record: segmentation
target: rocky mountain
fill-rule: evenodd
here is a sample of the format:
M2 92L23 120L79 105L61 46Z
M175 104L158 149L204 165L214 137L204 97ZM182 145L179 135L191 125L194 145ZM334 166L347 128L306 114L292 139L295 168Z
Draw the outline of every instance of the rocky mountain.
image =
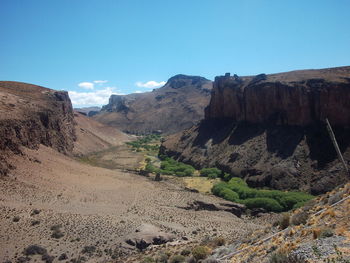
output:
M6 154L21 153L21 145L30 148L36 148L41 144L52 147L60 152L66 153L72 151L74 145L75 135L73 109L67 92L63 91L56 91L34 85L23 83L7 81L0 81L0 132L1 136L0 141L0 150L2 158L0 170L2 175L8 171L5 160Z
M174 133L190 127L200 120L204 117L204 108L208 105L213 82L202 77L181 75L176 75L168 80L166 84L161 88L155 89L151 92L126 95L112 95L107 105L103 107L100 113L94 116L94 119L104 124L114 126L124 131L137 134L152 133L150 132L160 131L166 134Z
M74 113L70 99L66 91L58 91L30 84L10 81L0 81L0 175L6 175L12 167L6 160L14 154L23 154L23 147L31 149L38 149L41 144L50 147L59 152L70 155L75 154L85 154L89 152L104 149L128 140L128 136L114 128L108 127L78 113Z
M349 176L344 173L326 129L324 118L328 118L333 128L340 147L346 161L350 163L350 67L339 67L319 70L306 70L267 75L263 74L256 76L242 77L226 75L220 77L216 77L209 106L205 109L205 118L200 124L185 131L169 137L162 146L162 151L183 161L191 163L198 167L218 167L237 176L245 178L251 186L267 186L279 189L299 189L312 192L316 194L324 192L347 180Z

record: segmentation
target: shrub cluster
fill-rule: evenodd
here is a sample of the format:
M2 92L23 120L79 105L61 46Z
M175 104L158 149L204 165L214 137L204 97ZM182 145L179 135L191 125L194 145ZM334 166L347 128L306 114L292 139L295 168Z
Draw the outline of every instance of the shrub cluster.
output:
M221 176L222 172L220 169L216 168L204 168L200 170L200 176L207 177L211 179L213 179L217 178Z
M169 158L165 158L161 163L160 169L160 173L168 175L174 175L183 177L184 176L192 176L195 170L191 165L189 165L173 160L175 159Z
M183 177L188 176L192 176L195 170L191 165L188 165L174 160L174 159L167 157L165 157L161 162L160 168L155 167L151 162L147 162L145 169L147 172L154 173L158 173L166 175L173 175Z
M143 149L147 151L157 151L159 150L159 146L157 145L149 145L149 144L160 140L161 138L161 136L156 134L149 134L151 135L147 135L135 141L125 143L130 146L135 150L137 151L141 151Z
M231 201L238 202L245 204L249 209L256 208L263 208L268 211L280 212L289 210L297 208L303 205L304 203L313 198L313 196L305 193L299 192L287 192L275 190L262 190L251 188L247 185L245 181L240 178L235 177L226 182L221 182L214 185L212 189L212 193L223 198Z

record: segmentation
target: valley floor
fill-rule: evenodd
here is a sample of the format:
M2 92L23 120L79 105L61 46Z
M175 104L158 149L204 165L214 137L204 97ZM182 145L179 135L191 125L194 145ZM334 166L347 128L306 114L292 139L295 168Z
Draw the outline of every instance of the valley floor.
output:
M104 159L104 168L90 165L91 159L74 160L42 145L39 150L25 150L25 156L15 155L11 162L16 167L8 177L0 178L0 262L12 262L41 261L41 256L37 255L27 258L23 253L24 249L31 245L37 245L46 249L48 255L53 256L53 262L63 262L57 259L66 253L66 261L81 262L85 261L90 262L110 262L112 258L117 262L137 262L137 252L124 242L141 224L147 223L158 227L164 231L175 234L178 243L198 242L207 236L222 236L229 240L243 239L252 231L263 229L269 220L268 216L250 220L241 219L228 212L220 211L196 211L182 209L191 202L198 200L216 204L222 201L216 197L188 191L171 180L156 182L133 172L143 158L141 153L132 152L124 144L97 154L98 166ZM89 246L94 248L89 251Z

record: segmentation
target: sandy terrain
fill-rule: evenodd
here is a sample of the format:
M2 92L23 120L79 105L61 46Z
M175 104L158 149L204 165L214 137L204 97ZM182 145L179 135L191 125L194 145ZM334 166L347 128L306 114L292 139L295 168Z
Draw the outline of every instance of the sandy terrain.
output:
M92 166L72 159L42 145L39 150L25 150L26 156L15 156L12 162L17 167L10 176L0 180L0 219L1 223L0 234L0 258L1 262L8 260L19 262L25 260L22 253L24 249L30 245L36 244L46 249L49 255L55 257L53 262L58 262L58 258L62 253L66 253L68 260L77 259L82 255L90 262L104 262L112 257L120 259L127 254L136 252L128 249L123 241L143 223L148 223L159 227L164 231L174 233L178 239L185 236L192 240L199 240L206 235L223 235L230 239L243 238L249 231L261 228L262 224L253 221L247 222L227 212L197 211L185 210L178 207L184 207L193 200L201 200L214 203L221 201L214 197L186 191L179 186L168 181L156 182L151 179L117 169L107 169ZM140 157L137 153L133 153L135 157L121 158L123 165L132 167ZM50 237L54 232L51 227L60 224L59 232L64 234L59 238ZM85 246L96 246L96 250L90 255L82 252ZM40 259L40 255L30 256L31 260ZM199 233L193 235L194 230ZM124 258L121 262L126 262Z

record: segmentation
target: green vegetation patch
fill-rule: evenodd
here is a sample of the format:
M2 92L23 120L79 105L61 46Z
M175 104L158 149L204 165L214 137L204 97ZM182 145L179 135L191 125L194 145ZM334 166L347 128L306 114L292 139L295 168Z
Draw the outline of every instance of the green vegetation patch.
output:
M251 188L247 185L245 181L240 178L235 177L226 182L221 182L214 185L212 189L212 193L217 196L221 197L227 200L244 204L250 209L257 208L263 208L268 211L278 212L287 211L302 206L306 202L314 198L313 196L306 193L300 192L287 192L275 190L262 190Z
M217 178L221 176L222 172L220 169L216 168L204 168L200 170L200 176L209 177L207 178L213 179Z
M155 144L158 143L160 141L161 137L160 135L156 134L152 134L144 136L143 137L131 142L126 142L127 145L131 146L133 150L140 152L143 151L147 151L158 152L159 150L159 144Z
M174 160L174 159L167 157L166 157L161 161L160 168L158 168L151 163L152 162L147 162L145 169L147 172L154 173L159 173L165 175L173 175L183 177L188 176L192 176L195 171L195 169L190 165L185 164Z

